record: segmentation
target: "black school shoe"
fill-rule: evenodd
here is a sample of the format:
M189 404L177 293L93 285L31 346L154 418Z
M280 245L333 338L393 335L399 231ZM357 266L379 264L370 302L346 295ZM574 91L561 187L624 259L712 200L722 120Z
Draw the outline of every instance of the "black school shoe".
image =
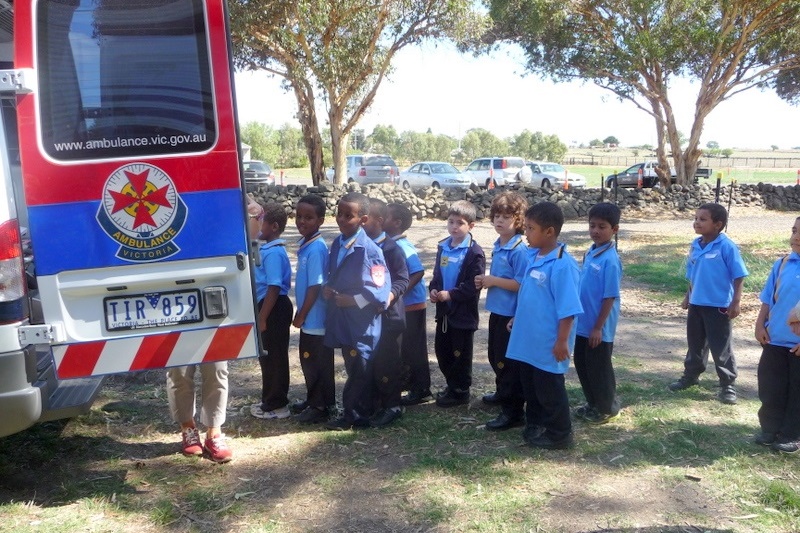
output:
M775 442L776 438L776 434L769 432L761 431L754 437L753 442L758 445L765 446L771 446Z
M355 420L351 420L344 417L340 417L329 421L325 424L325 428L334 431L344 431L352 429L363 428L369 427L369 419L360 418Z
M402 410L398 408L394 409L388 408L390 409L381 409L369 419L370 427L377 428L388 426L398 419L402 417Z
M437 395L436 401L436 405L440 407L447 408L456 406L469 404L470 398L469 390L463 391L452 389L448 387Z
M781 436L780 436L771 444L771 448L776 451L784 453L793 454L797 453L800 449L800 440L796 438L795 439L791 439Z
M548 436L545 431L540 434L530 438L524 438L527 444L532 447L546 449L566 449L573 446L573 437L572 433L561 439L555 440Z
M729 405L735 405L737 402L737 395L735 387L732 385L723 386L718 394L718 398L721 403Z
M668 387L669 390L674 392L687 389L698 384L699 382L697 377L691 377L684 375L677 380L669 384Z
M487 431L504 431L516 427L520 427L526 424L523 417L510 417L504 413L500 413L496 418L486 422L485 427Z
M406 406L416 405L420 404L427 403L434 400L431 390L427 389L423 391L410 391L406 394L401 397L401 405Z
M321 423L328 420L328 413L327 409L319 409L314 407L308 406L300 413L294 416L294 420L300 423L307 424Z
M501 405L501 400L497 393L498 392L492 392L487 394L483 395L481 399L482 403L489 405Z

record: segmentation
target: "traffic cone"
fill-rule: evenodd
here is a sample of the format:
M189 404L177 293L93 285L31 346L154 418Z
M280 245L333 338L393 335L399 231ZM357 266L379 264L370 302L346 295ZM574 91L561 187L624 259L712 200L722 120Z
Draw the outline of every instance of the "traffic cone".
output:
M643 170L641 167L638 172L637 187L638 188L643 188Z
M569 189L568 172L569 171L565 169L565 179L564 183L563 190L566 191Z
M490 190L494 189L495 187L495 182L493 176L493 168L490 168L489 184L487 188Z

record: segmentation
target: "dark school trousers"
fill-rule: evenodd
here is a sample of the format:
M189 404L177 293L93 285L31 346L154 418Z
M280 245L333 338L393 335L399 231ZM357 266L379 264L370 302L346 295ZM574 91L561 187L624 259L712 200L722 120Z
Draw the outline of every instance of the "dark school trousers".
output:
M370 365L372 370L375 405L378 409L400 407L401 389L401 380L400 337L404 329L396 327L385 327L385 321L377 347L370 361Z
M345 346L342 351L347 378L344 385L342 393L343 417L350 422L368 419L374 413L373 402L373 391L370 361L364 358L357 348Z
M262 378L262 402L261 407L263 411L270 411L284 407L288 404L289 376L289 348L290 330L293 314L293 306L288 296L280 295L267 318L268 329L261 333L262 344L266 353L259 356ZM263 304L263 300L258 303L259 310Z
M426 322L426 307L421 309L405 312L406 326L401 339L401 350L402 372L405 379L400 388L414 392L425 392L430 391L431 382L428 356Z
M518 361L505 358L510 336L507 326L512 317L491 313L489 319L487 354L489 362L495 374L496 395L500 402L502 411L511 418L521 418L523 414L524 397L519 377Z
M563 374L556 374L545 371L527 363L519 362L519 374L526 403L526 427L541 427L545 429L545 435L553 440L558 441L568 437L572 431L568 398L565 385L565 378Z
M800 357L790 352L789 348L768 344L763 346L761 357L758 366L758 393L761 404L758 413L759 420L762 431L780 435L791 440L800 439Z
M612 360L613 342L602 342L594 348L589 348L589 338L578 335L575 340L574 355L574 364L587 404L602 414L615 415L620 411L620 402L616 395L616 383Z
M443 319L437 322L435 336L435 352L439 368L445 378L448 388L455 392L469 392L472 382L473 341L474 331L450 327L445 316Z
M324 335L312 335L301 331L299 338L299 346L300 362L307 390L307 405L320 409L325 409L335 405L334 350L324 345Z
M737 377L737 367L731 345L732 333L732 321L717 307L689 305L687 320L687 338L688 348L684 363L684 375L690 378L696 378L705 371L708 359L708 351L712 355L721 386L732 385Z

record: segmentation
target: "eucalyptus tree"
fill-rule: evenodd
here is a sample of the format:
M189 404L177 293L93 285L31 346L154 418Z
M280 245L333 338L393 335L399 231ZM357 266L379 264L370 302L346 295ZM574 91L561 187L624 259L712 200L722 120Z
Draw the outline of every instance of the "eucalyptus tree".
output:
M336 180L341 182L349 134L371 105L382 81L391 71L391 61L402 48L430 39L450 39L459 42L482 32L487 21L472 0L229 0L234 62L241 69L265 71L284 78L286 88L294 93L298 107L297 117L304 135L314 183L324 179L321 121L317 113L318 105L324 106L331 139Z
M662 180L669 176L668 147L681 184L695 173L702 150L698 147L705 120L717 105L744 90L774 88L781 97L796 103L800 94L800 1L750 0L587 0L490 0L490 14L495 23L484 42L496 43L506 41L518 43L526 54L527 68L532 72L557 81L587 80L612 92L621 99L631 102L654 119L657 138L656 149ZM698 87L690 133L683 147L670 94L671 81L682 76L696 82Z

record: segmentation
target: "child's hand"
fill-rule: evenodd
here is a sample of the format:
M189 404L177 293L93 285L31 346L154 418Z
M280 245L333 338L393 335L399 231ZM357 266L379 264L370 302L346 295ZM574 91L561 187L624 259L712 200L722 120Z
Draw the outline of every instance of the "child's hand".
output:
M766 328L761 323L757 323L755 329L755 337L758 342L763 345L769 344L770 338Z
M323 288L323 298L327 300L337 295L339 293L326 285Z
M569 357L569 351L568 342L565 340L557 340L553 348L553 352L555 359L559 362L567 360Z
M794 322L790 324L790 328L792 332L796 335L800 336L800 322Z
M732 301L727 308L726 313L730 319L734 319L739 315L741 311L740 304L738 301Z
M507 324L506 328L507 330L507 331L511 332L513 326L514 318L512 317Z
M796 344L792 349L791 347L790 352L794 354L796 356L800 357L800 344Z
M687 293L681 303L681 308L685 310L688 309L689 305L689 297Z
M296 315L291 325L297 328L301 328L302 325L304 321L305 320L298 315Z
M485 276L483 275L477 275L479 276L475 276L474 280L475 286L477 290L481 290L484 286L484 280Z
M451 300L449 291L444 291L444 290L438 292L437 297L439 302L446 302Z
M603 329L599 328L592 329L588 338L588 343L590 348L596 348L602 341L602 330Z
M259 333L264 333L267 329L267 322L266 317L263 318L259 317L257 323L257 325Z
M342 294L337 294L334 296L337 307L352 307L357 305L356 301L352 295Z
M438 301L438 293L439 291L435 289L431 289L429 294L431 303L437 303Z

